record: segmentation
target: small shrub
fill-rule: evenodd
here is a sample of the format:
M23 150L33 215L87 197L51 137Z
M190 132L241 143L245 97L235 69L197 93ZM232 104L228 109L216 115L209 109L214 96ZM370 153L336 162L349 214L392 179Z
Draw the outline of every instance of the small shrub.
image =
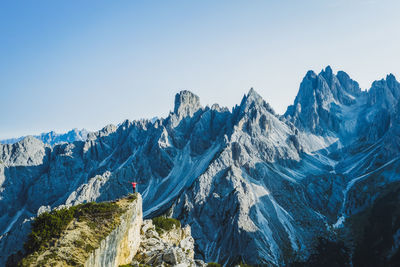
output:
M76 247L84 248L85 243L83 242L85 241L80 240L76 240L75 239L74 244Z
M173 229L174 227L176 228L180 228L181 226L180 221L173 218L160 217L156 217L152 219L153 223L155 226L156 231L160 234L164 231L168 231Z
M85 245L85 250L86 252L90 252L94 250L94 247L92 245L88 244Z
M101 203L89 202L91 203L81 204L77 206L76 207L74 216L80 220L90 220L96 222L100 220L109 219L113 218L113 214L121 212L119 206L115 203L109 202L105 202Z
M78 266L79 264L76 259L71 258L66 260L67 264L69 264L71 266Z
M33 221L32 226L32 232L28 236L28 240L24 246L25 250L29 253L36 251L44 247L52 238L56 238L60 236L62 232L72 220L74 217L74 209L62 209L60 210L55 210L51 212L45 212L40 215Z
M133 194L129 194L129 196L127 198L129 202L132 202L137 199L137 193Z

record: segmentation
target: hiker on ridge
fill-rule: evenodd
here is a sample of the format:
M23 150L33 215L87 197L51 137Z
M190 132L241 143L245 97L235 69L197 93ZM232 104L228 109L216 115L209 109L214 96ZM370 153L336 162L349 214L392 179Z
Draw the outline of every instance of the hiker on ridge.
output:
M133 190L133 193L136 193L136 187L137 183L135 182L131 182Z

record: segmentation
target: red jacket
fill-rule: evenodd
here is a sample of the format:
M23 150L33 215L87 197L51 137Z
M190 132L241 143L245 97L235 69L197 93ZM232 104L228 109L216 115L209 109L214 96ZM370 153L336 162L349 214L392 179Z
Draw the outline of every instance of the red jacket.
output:
M134 189L135 188L136 188L137 183L135 182L131 182L131 183Z

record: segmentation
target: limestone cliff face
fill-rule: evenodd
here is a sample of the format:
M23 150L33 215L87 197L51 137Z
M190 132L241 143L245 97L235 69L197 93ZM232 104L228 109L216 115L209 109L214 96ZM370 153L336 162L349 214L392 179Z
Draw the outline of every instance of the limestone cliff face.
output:
M142 223L142 199L139 193L136 201L121 217L121 221L117 228L110 233L107 237L100 242L100 246L91 253L85 264L88 267L117 266L130 263L135 255L139 247L141 239L140 236L140 231Z

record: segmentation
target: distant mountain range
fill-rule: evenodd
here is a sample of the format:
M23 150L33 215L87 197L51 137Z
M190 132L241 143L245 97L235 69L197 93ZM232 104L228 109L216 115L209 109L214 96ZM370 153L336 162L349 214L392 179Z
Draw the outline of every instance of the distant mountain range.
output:
M165 214L191 226L197 258L221 263L228 267L240 262L273 266L400 266L400 85L393 74L374 82L369 90L363 92L357 83L341 70L335 74L329 66L319 73L309 71L304 78L294 102L283 115L276 114L270 105L252 88L244 97L240 104L230 109L215 104L210 107L203 107L198 96L188 91L182 91L175 96L175 106L167 117L155 120L124 121L119 126L109 125L99 131L89 133L84 140L50 146L33 137L27 137L14 144L0 145L0 265L6 261L8 256L22 248L32 217L42 211L84 202L116 199L130 192L130 181L139 181L138 188L143 197L143 211L146 218Z
M88 131L84 129L78 130L79 129L74 129L66 133L60 134L58 134L53 131L32 136L42 141L43 143L48 144L52 146L56 144L65 143L71 143L75 141L86 141L88 133ZM13 138L0 140L1 145L2 144L13 144L18 142L28 136L23 136L18 138Z

